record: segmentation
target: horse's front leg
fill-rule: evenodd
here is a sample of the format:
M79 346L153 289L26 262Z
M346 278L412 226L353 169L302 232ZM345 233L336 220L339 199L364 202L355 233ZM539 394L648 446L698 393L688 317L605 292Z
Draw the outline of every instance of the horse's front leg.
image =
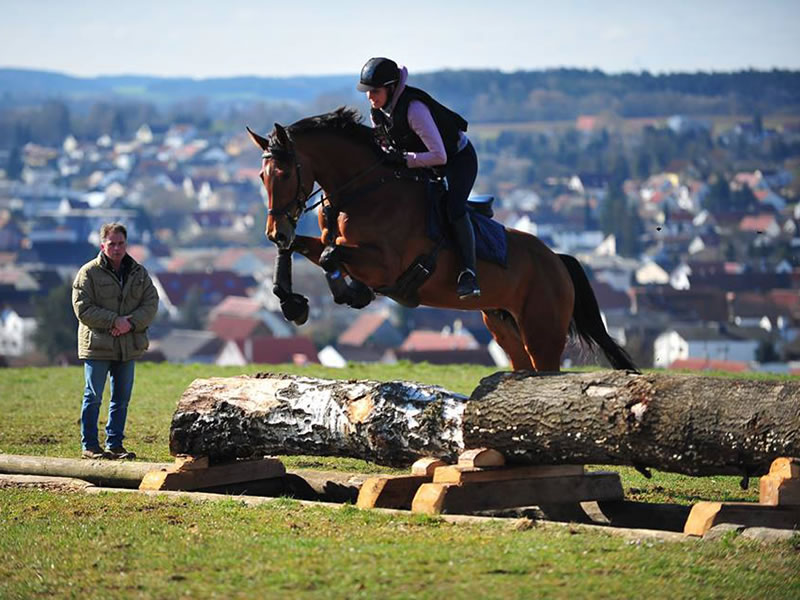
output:
M318 264L320 254L323 248L322 244L314 238L303 236L297 236L291 248L278 250L273 276L273 293L279 298L282 313L286 319L298 325L302 325L307 321L309 312L308 299L302 295L292 292L292 252L297 251Z

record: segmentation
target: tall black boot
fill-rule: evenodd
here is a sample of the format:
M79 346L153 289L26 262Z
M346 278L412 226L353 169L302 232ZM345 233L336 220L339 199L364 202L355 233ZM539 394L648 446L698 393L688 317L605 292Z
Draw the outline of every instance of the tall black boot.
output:
M457 288L457 292L460 299L480 296L481 293L478 284L476 272L476 263L475 240L473 228L468 215L466 214L452 222L453 231L461 254L464 267L458 278Z

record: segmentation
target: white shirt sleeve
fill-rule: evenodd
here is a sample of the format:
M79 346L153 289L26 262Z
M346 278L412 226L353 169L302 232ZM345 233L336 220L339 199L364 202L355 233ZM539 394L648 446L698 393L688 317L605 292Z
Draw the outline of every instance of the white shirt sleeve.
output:
M428 152L408 152L406 155L408 167L431 167L445 165L447 161L447 156L443 140L430 111L424 103L418 100L412 100L408 107L408 121L411 128L422 141Z

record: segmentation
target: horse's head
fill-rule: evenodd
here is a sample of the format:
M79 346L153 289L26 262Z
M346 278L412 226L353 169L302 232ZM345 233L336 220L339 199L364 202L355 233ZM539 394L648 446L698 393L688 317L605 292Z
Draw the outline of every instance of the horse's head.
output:
M250 138L262 151L262 165L260 176L268 196L268 215L265 233L268 239L283 249L290 247L295 237L296 225L303 213L308 196L308 192L313 186L313 175L308 167L308 162L295 148L285 129L276 122L274 132L266 139L247 128Z

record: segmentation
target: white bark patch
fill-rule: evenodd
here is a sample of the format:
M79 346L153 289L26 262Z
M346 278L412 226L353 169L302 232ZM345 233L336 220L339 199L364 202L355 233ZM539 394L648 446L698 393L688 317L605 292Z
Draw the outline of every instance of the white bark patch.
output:
M591 385L585 390L585 394L590 397L599 397L604 398L616 395L617 391L618 391L617 387L612 387L596 385Z

